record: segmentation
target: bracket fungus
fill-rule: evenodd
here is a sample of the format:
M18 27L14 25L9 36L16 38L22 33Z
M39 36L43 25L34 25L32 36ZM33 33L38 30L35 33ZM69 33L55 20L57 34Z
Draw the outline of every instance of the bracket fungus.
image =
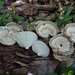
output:
M9 34L9 30L8 29L4 27L0 27L0 39L4 38L4 37L8 32Z
M23 31L21 32L15 33L15 36L16 40L20 47L24 47L25 49L29 49L30 45L31 47L33 43L38 40L38 36L33 32L29 31Z
M67 55L67 56L59 54L57 54L53 53L54 58L60 61L66 61L70 59L71 57L71 55Z
M59 34L50 39L49 44L52 48L53 52L57 54L69 55L73 53L74 51L73 43L67 38L61 34Z
M22 26L14 22L11 22L7 24L6 27L8 27L9 30L15 33L16 32L24 31L23 30Z
M54 23L50 21L45 21L43 22L38 24L36 28L36 32L40 37L44 38L48 38L50 34L52 36L53 36L57 34L58 33L58 29Z
M16 42L15 37L11 34L10 33L7 27L0 27L0 40L1 44L9 46L14 45Z
M9 34L6 34L4 38L1 39L1 44L9 46L14 45L16 42L15 38L12 34L8 33Z
M72 42L75 43L75 23L71 23L67 24L64 28L64 34L68 37L69 37Z
M38 56L47 57L49 55L50 51L49 47L43 42L41 41L35 41L32 46L33 53L34 51Z

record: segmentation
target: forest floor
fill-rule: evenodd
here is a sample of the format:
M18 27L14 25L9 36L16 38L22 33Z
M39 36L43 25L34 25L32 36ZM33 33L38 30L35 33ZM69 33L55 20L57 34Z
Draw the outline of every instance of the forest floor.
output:
M75 1L73 0L61 0L63 1L57 0L22 0L24 1L20 0L2 0L0 1L4 1L3 6L1 2L0 4L0 19L4 20L0 22L0 26L4 26L8 23L10 22L14 22L20 24L23 28L23 30L27 31L31 31L35 32L35 30L33 24L37 21L51 21L57 24L57 28L58 27L60 31L65 25L66 24L70 23L75 22ZM29 50L25 50L24 48L21 48L17 43L12 46L8 46L0 44L0 75L27 75L29 72L35 75L50 75L55 69L58 64L61 63L61 65L65 66L66 65L65 62L62 62L62 63L54 58L53 56L53 52L51 51L49 56L47 58L43 58L39 56L39 58L34 52L33 53L31 48L30 46ZM61 16L61 17L65 14L67 13L68 14L67 18L64 19L67 20L67 23L61 21L58 17ZM39 36L38 36L40 41L41 40L43 41L48 45L49 45L48 43L49 39L44 39ZM10 14L9 11L5 11L8 13L3 12L6 10L9 10L13 12L14 14L13 16L11 12ZM75 53L73 53L71 57L74 59L75 59L74 56L75 58ZM3 17L5 20L2 19L2 15L5 15L6 17L7 18ZM73 9L69 11L68 11L70 7L71 8ZM14 15L18 18L19 19L15 19ZM8 19L8 22L5 21ZM20 16L21 18L18 17ZM7 73L9 72L10 74ZM58 21L59 19L59 23Z

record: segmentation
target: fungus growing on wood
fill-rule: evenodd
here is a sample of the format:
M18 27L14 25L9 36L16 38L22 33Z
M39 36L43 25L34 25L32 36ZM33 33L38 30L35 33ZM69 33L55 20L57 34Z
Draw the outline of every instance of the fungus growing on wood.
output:
M69 37L72 42L75 43L75 23L71 23L67 24L64 28L64 34L68 37Z
M9 33L5 35L6 36L1 39L1 44L9 46L14 45L16 42L15 37L11 34Z
M10 31L16 32L23 31L23 30L22 26L14 22L11 22L6 25Z
M10 33L7 27L0 27L0 42L4 45L10 46L15 44L16 42L15 37L11 34Z
M35 41L32 46L32 50L39 56L45 57L49 56L50 50L48 46L43 42L39 40L40 41Z
M71 55L66 55L68 56L64 55L58 54L53 53L54 58L60 61L66 61L70 59Z
M1 28L0 26L0 39L2 39L8 32L9 34L9 30L6 28L2 26Z
M48 38L50 34L52 36L53 36L57 34L58 33L58 29L54 23L50 21L45 21L43 22L38 24L36 28L36 32L40 37L44 38Z
M15 37L17 42L20 47L24 47L25 49L29 49L30 45L31 47L33 43L38 40L38 36L33 32L29 31L21 31L23 32L19 32L15 34Z
M57 54L69 55L73 53L74 51L73 43L67 38L61 34L59 34L55 36L50 39L49 44L52 48L53 52Z

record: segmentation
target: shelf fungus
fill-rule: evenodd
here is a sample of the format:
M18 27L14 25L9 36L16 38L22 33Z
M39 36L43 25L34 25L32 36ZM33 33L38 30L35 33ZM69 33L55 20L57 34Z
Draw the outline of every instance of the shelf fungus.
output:
M5 37L6 34L9 33L9 30L6 28L2 26L1 28L0 26L0 38L1 40L4 36Z
M6 27L8 27L9 30L15 33L16 32L24 31L23 30L22 26L14 22L11 22L7 24Z
M33 32L29 31L23 31L21 32L15 33L15 37L17 42L20 47L24 47L25 49L29 49L29 47L31 47L34 42L38 40L38 36Z
M49 48L44 42L40 41L35 41L32 46L33 53L34 51L38 56L47 57L49 56L50 50Z
M50 39L49 44L52 48L53 52L57 54L69 55L73 53L74 51L73 43L67 38L61 34L59 34Z
M68 56L64 55L58 54L53 53L54 58L60 61L66 61L70 59L71 57L71 55L66 55Z
M34 23L36 24L34 25L36 25L40 24L45 22L43 21L38 21Z
M41 37L44 38L48 38L50 34L50 36L52 36L56 35L58 33L58 29L54 23L50 21L45 21L41 23L41 22L37 25L36 29L36 33Z
M1 44L9 46L14 45L16 42L15 38L12 34L8 33L9 34L6 34L4 38L1 39Z
M72 42L75 43L75 23L71 23L67 24L64 28L64 34L68 37L69 37Z
M10 46L15 44L16 42L15 37L11 34L10 33L7 27L0 27L0 43L4 45Z

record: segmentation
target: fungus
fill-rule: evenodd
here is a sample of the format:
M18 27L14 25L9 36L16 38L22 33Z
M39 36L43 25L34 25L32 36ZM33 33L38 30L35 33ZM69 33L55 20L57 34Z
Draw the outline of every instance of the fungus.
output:
M16 43L15 37L11 34L10 33L7 27L0 27L0 40L1 44L6 45L8 46L13 45Z
M23 32L19 32L15 34L15 36L16 40L20 47L24 47L25 49L29 49L30 45L31 47L33 43L38 40L38 36L33 32L29 31L21 31Z
M6 36L1 39L1 44L9 46L14 45L16 42L15 37L11 34L9 33L5 35Z
M58 54L53 53L54 58L60 61L66 61L70 59L71 55L66 55L68 56L64 55Z
M71 23L67 24L64 28L64 34L68 37L69 37L72 42L75 43L75 23Z
M57 34L58 33L58 29L54 23L50 21L45 21L43 22L38 24L36 28L36 32L40 37L44 38L48 38L50 34L52 36L53 36Z
M13 32L18 32L23 31L23 30L22 26L14 22L11 22L7 24L6 27L8 27L9 30Z
M52 48L53 52L58 54L69 55L73 53L74 51L73 43L67 38L61 34L59 34L55 36L50 39L49 44Z
M44 42L40 41L35 41L32 46L32 50L39 56L45 57L49 56L50 51L49 48Z

